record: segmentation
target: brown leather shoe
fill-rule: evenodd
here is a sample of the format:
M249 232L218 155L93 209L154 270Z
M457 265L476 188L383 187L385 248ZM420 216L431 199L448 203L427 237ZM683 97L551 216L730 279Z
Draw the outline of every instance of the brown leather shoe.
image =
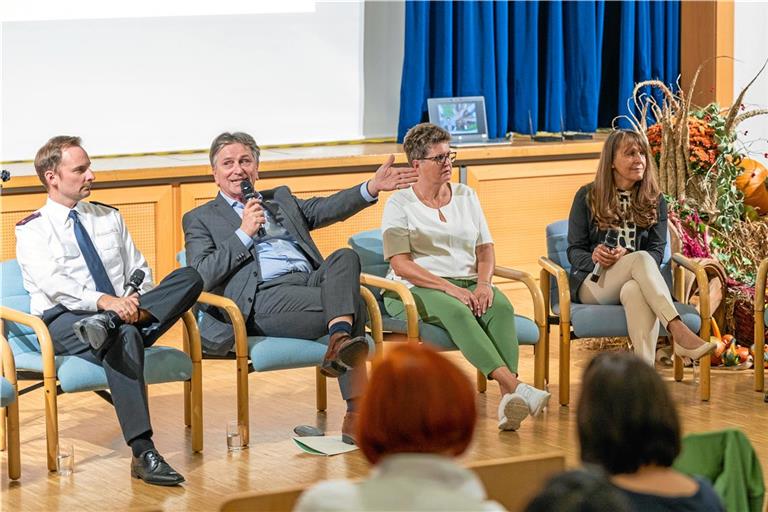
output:
M354 412L347 412L345 415L342 426L342 441L347 444L356 445L356 428L358 417L358 413Z
M327 377L336 378L343 374L347 369L359 366L364 363L367 357L369 349L367 339L363 336L351 338L350 335L344 332L338 332L331 335L327 350L320 368L321 373Z

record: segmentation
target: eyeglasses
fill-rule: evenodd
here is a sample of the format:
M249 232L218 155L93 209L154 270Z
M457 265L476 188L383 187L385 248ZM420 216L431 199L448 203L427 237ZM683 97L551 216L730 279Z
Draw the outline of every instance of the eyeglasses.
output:
M457 153L452 151L446 153L437 155L430 157L421 158L421 160L428 160L433 162L441 166L443 166L448 159L453 164L457 157Z

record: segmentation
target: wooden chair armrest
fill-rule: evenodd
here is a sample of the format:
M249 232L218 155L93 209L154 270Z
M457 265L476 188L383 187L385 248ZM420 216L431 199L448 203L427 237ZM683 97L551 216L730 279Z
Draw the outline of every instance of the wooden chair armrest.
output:
M494 267L494 275L504 278L517 281L523 283L527 288L531 296L534 307L534 317L536 324L540 327L545 327L547 323L545 304L542 292L536 283L532 275L526 272L516 269L500 266Z
M401 283L388 279L368 274L361 274L360 280L362 285L377 287L396 293L404 304L407 324L407 336L409 340L417 341L419 338L419 331L418 324L419 318L414 298L407 286Z
M194 313L190 310L187 310L182 316L183 325L186 330L186 334L184 348L190 358L194 362L200 362L202 359L202 344L199 330Z
M545 272L555 277L557 283L560 308L560 319L561 323L570 323L570 292L567 272L561 267L552 261L550 258L543 256L539 258L539 264Z
M376 299L373 293L369 289L362 285L360 289L361 296L366 304L366 307L368 314L371 327L371 333L375 343L376 351L374 357L380 359L383 355L383 349L382 345L383 341L383 323L380 310Z
M2 352L2 358L0 361L0 376L3 376L15 387L17 383L15 362L11 348L9 343L4 335L0 334L0 352Z
M44 378L56 378L56 370L54 357L55 353L53 342L47 327L41 318L4 306L0 306L0 319L19 323L29 327L34 331L40 346L43 365L43 372Z
M693 273L695 277L699 291L699 309L703 323L705 320L708 325L711 316L709 290L709 280L705 269L697 263L679 253L672 254L672 260L681 267ZM684 302L685 297L677 297L677 301Z
M197 301L199 303L217 307L225 311L233 327L235 342L235 351L237 357L248 357L247 333L244 320L241 312L235 302L228 298L203 291Z

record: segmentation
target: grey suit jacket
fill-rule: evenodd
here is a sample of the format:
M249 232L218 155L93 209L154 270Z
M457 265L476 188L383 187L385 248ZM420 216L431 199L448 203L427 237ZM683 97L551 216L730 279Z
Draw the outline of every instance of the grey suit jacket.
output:
M254 298L259 288L261 272L255 246L246 248L236 233L242 220L226 200L219 193L215 199L186 213L183 218L187 264L197 270L204 280L204 290L233 299L246 319L251 312ZM325 197L315 197L305 200L294 196L288 187L284 186L262 192L265 207L297 241L312 267L316 269L321 265L323 258L310 235L310 231L345 219L370 205L362 196L359 185ZM202 306L203 317L200 327L204 347L207 353L222 355L232 349L234 342L232 330L225 316L216 308Z

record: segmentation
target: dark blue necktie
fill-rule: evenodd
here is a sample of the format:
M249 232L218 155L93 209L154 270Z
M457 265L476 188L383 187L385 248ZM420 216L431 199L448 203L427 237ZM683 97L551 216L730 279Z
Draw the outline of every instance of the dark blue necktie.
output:
M89 235L80 221L77 210L72 209L69 213L68 217L73 220L75 237L86 264L95 282L97 291L114 296L116 296L115 291L106 271L103 263Z

